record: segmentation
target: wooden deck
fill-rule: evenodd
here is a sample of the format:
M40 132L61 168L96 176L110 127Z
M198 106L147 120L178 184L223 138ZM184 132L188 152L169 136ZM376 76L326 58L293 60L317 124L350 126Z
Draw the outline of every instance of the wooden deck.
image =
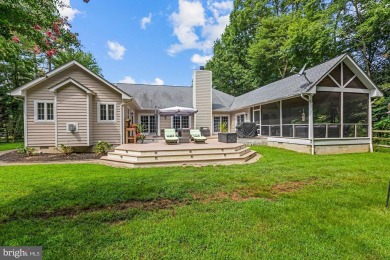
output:
M122 164L128 167L149 167L166 166L189 165L206 165L229 164L240 164L254 161L258 158L258 154L240 143L221 143L214 139L209 139L203 144L189 143L167 144L162 140L157 140L153 142L149 142L142 144L124 144L116 147L114 152L111 152L106 156L101 159Z

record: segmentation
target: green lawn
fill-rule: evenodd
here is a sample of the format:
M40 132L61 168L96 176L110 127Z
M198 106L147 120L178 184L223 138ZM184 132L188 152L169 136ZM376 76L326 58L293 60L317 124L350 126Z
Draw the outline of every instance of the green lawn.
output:
M129 259L133 258L206 259L313 258L390 259L390 212L384 207L390 174L390 154L386 153L321 156L314 156L266 147L254 147L264 156L256 164L211 167L180 167L145 169L123 169L97 165L45 165L0 167L0 245L43 245L45 259Z
M0 142L0 151L3 151L17 149L23 147L23 142L19 142L7 143Z

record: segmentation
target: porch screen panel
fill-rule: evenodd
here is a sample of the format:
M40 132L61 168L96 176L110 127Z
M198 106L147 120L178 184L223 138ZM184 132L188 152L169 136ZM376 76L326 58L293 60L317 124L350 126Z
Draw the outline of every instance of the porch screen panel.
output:
M318 92L313 96L314 134L314 138L339 138L341 135L340 112L341 114L341 93L331 92Z
M261 135L280 136L280 102L274 102L276 103L266 104L268 105L263 105L261 111L261 121L262 119L261 126L262 124L261 131Z
M260 124L260 111L256 110L258 111L254 111L254 117L253 122L257 123L255 124Z
M352 93L344 93L344 122L343 137L368 137L368 116L369 102L369 98L368 94Z
M295 98L282 101L282 112L283 132L282 130L283 137L289 137L308 138L308 102L300 97L299 98Z

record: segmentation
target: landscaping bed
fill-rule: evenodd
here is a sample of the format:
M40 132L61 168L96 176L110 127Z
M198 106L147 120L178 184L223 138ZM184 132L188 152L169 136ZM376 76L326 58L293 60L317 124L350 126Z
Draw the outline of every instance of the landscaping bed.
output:
M31 156L28 156L24 154L18 153L16 150L11 152L0 155L0 161L8 163L20 163L39 162L43 162L66 161L80 161L85 160L100 159L101 155L97 155L93 153L74 153L70 155L61 154L57 153L54 154L50 153L38 153Z

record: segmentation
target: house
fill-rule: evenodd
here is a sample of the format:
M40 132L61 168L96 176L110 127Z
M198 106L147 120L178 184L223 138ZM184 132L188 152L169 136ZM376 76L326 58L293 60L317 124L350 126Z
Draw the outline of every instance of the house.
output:
M254 122L258 125L258 135L265 139L268 145L314 154L353 152L364 152L372 150L371 98L383 96L370 78L364 73L349 55L345 54L306 70L303 75L294 75L272 83L237 97L232 96L212 88L212 72L205 70L195 70L193 74L193 87L159 86L119 83L115 85L96 75L74 60L50 72L44 77L38 78L13 91L11 95L24 100L24 131L25 145L38 148L44 151L63 144L72 146L90 148L100 139L116 145L124 143L126 120L145 125L147 134L155 135L165 128L191 128L210 127L212 134L218 133L221 122L228 122L230 132L234 131L237 124L247 121ZM174 106L194 107L199 110L194 116L184 117L168 117L160 116L155 112L159 109Z

